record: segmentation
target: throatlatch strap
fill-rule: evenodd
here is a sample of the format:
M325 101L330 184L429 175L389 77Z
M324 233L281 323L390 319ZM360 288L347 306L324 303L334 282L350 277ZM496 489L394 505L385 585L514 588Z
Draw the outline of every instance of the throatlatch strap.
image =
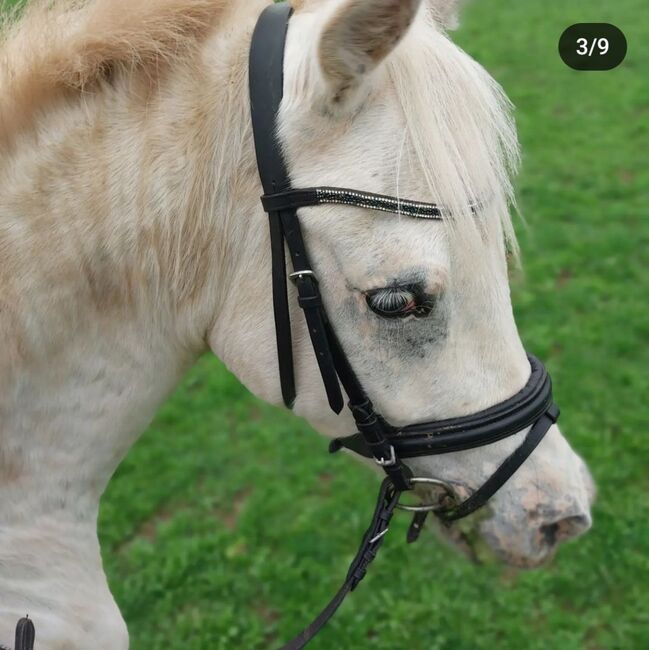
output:
M335 613L348 594L353 591L366 575L367 569L376 556L388 531L389 525L401 493L395 489L390 479L386 478L381 485L374 513L370 525L364 534L363 539L355 557L350 566L344 583L333 598L312 623L291 641L283 646L280 650L300 650L308 644Z
M260 16L252 40L249 62L249 84L251 115L259 174L264 192L271 193L288 190L292 187L281 149L276 141L277 115L283 94L283 66L285 42L289 18L293 10L286 2L268 6ZM270 233L271 239L273 306L276 325L277 352L281 387L284 404L291 409L296 397L290 318L286 284L286 267L283 236L279 211L275 210L270 213Z
M272 289L278 363L282 396L284 403L288 408L292 408L296 397L290 314L288 299L284 237L283 229L280 216L276 213L269 214L272 267Z

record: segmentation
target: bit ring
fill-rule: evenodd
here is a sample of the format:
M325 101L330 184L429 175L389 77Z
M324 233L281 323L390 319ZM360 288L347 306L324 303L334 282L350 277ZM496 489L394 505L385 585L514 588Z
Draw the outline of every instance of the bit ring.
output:
M424 484L442 488L446 496L453 500L455 505L458 501L451 485L443 480L423 477L414 477L410 479L410 484ZM400 503L395 506L399 509L410 512L434 512L449 511L448 506L438 503L432 504L409 505Z

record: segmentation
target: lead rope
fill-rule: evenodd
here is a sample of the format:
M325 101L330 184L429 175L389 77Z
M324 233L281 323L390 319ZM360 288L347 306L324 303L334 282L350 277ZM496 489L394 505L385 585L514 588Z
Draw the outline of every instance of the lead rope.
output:
M390 478L386 477L382 482L374 512L370 525L366 531L356 555L350 565L345 581L336 594L310 625L309 625L292 640L280 648L280 650L301 650L311 641L335 613L349 593L355 589L365 576L368 568L376 556L383 542L401 493L395 488Z

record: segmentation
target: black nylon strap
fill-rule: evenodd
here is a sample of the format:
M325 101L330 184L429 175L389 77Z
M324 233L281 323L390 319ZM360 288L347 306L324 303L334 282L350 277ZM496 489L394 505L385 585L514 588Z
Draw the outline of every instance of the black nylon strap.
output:
M337 593L312 623L291 641L283 646L280 650L300 650L307 645L335 613L346 597L363 579L369 566L375 558L388 530L390 522L399 499L400 493L394 487L390 479L386 478L381 485L374 513L370 525L366 531L357 553L350 566L345 581Z

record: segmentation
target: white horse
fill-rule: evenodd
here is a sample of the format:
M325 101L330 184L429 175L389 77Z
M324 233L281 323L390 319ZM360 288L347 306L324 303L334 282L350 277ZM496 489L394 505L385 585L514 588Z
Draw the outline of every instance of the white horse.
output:
M93 0L85 4L56 0L34 4L4 27L0 81L0 607L0 645L11 647L16 620L28 612L37 625L37 649L127 649L129 636L104 576L96 528L99 499L116 467L188 367L208 348L218 355L252 392L271 403L281 404L271 303L269 237L253 150L247 90L247 59L252 29L267 0ZM404 219L337 206L301 210L301 218L328 312L352 363L377 408L394 424L470 414L513 395L525 384L530 369L513 319L508 287L506 250L516 250L508 211L518 150L508 103L490 76L447 38L456 0L299 0L289 29L280 135L295 185L347 186L447 205L455 217L443 223ZM475 529L505 562L532 567L547 559L560 541L588 530L594 488L586 467L554 425L539 447L474 522ZM328 436L353 431L351 416L330 413L301 315L294 314L294 346L299 394L294 410ZM478 449L411 461L418 475L447 479L465 493L483 483L526 433ZM368 290L390 302L416 276L436 303L428 318L381 318L381 301L367 305ZM481 206L478 216L466 207L477 200Z

